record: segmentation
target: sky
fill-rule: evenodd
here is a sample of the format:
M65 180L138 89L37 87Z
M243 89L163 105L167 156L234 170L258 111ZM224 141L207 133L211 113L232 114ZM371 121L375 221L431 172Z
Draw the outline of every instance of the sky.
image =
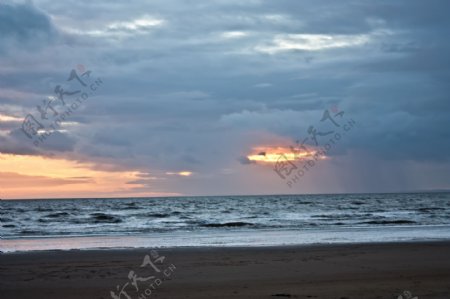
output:
M36 198L120 197L377 192L391 192L450 189L450 18L450 2L446 0L409 0L385 1L285 0L269 1L201 0L61 1L0 1L0 199Z

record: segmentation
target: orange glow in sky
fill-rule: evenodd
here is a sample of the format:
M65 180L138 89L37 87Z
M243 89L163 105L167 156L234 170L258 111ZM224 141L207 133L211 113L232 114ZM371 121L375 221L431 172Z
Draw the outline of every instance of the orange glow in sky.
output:
M139 182L143 174L138 171L109 171L95 170L95 166L91 164L75 162L70 160L47 158L39 156L4 154L0 153L0 198L5 199L28 198L63 198L67 197L71 198L82 197L103 197L148 196L162 196L179 195L175 193L156 191L152 191L152 188Z
M254 148L251 154L247 156L248 160L258 163L262 164L271 163L276 163L281 157L283 160L294 161L305 159L312 157L317 153L317 150L309 148L307 150L293 147L279 147L263 146ZM321 155L320 159L324 159L325 157Z

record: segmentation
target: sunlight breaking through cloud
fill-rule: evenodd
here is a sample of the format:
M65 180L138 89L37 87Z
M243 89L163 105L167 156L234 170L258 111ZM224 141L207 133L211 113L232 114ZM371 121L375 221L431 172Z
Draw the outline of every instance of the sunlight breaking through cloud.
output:
M283 51L295 50L314 51L337 48L360 46L370 41L369 35L335 35L313 34L282 34L274 37L271 45L265 46L257 46L255 50L262 52L273 54Z

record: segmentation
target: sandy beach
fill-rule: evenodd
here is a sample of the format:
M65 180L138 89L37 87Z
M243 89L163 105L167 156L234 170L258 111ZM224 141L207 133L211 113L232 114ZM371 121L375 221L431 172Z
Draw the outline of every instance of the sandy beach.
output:
M141 293L148 287L146 298L322 298L326 299L387 298L396 298L406 289L419 298L450 299L450 242L428 242L424 243L403 243L301 246L258 248L191 248L161 249L157 251L160 257L166 257L161 263L154 263L161 273L154 272L156 278L160 278L159 282L151 288L149 282L138 282ZM140 267L145 256L150 255L151 249L129 250L53 251L0 254L0 293L2 299L111 298L111 292L129 282L128 295L132 298L139 298L128 277L130 271L138 272L149 269ZM123 293L120 298L127 298Z

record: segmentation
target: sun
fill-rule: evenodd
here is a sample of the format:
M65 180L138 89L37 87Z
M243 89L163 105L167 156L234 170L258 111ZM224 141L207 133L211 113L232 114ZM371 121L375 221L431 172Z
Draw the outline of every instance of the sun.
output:
M314 157L318 153L317 149L311 147L307 147L303 146L302 148L290 146L291 147L281 146L259 146L252 149L252 153L246 156L248 160L259 164L266 164L277 163L281 159L285 161L296 161L305 160ZM324 159L326 157L322 155L318 158Z

